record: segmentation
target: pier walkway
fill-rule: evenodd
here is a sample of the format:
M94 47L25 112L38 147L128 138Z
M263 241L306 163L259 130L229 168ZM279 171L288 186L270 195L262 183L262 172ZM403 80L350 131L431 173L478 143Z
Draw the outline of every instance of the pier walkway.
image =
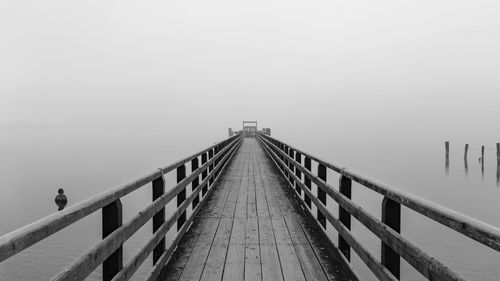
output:
M409 279L400 272L403 259L426 280L467 281L442 261L417 246L401 228L402 210L416 214L441 225L446 231L458 233L470 241L476 241L476 247L485 247L500 253L500 229L409 193L403 190L337 164L323 160L271 136L269 127L258 132L256 121L244 121L243 130L235 133L230 129L228 138L171 164L149 172L0 237L0 263L14 256L95 212L102 213L102 239L56 274L51 281L84 280L96 271L102 281L126 281L139 276L134 275L145 262L152 262L152 267L146 273L145 281L214 280L308 280L361 280L352 263L352 258L363 262L372 274L371 280L395 281ZM125 222L123 218L122 199L133 191L151 187L152 200ZM380 213L363 209L352 197L353 188L368 189L380 195ZM359 241L350 229L353 219L363 225L363 231L369 231L380 240L380 251L374 253ZM123 255L124 244L148 222L152 222L152 235L145 237L142 245ZM164 179L176 179L176 184Z
M316 224L311 222L310 215L303 211L291 188L275 172L262 147L255 138L245 138L232 163L223 174L220 181L195 219L193 224L180 243L166 267L157 280L333 280L348 280L337 261L332 258L334 253L332 246Z

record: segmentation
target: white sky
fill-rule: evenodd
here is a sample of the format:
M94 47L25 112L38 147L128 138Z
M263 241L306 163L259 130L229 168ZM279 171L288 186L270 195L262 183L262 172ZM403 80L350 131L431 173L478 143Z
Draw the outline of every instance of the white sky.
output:
M16 1L0 0L0 128L44 128L54 126L61 128L100 128L103 132L120 129L126 135L163 129L195 136L201 132L224 136L228 127L239 128L243 119L259 120L263 127L271 127L275 135L294 139L304 133L345 139L367 137L376 138L458 140L495 143L500 139L500 1L421 0L417 1L262 1L68 1Z

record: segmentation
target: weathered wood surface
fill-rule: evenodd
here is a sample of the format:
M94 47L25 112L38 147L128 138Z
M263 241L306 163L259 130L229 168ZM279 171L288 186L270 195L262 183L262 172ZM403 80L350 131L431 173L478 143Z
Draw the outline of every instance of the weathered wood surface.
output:
M333 187L323 181L319 176L315 176L303 167L295 163L297 169L301 169L318 187L322 189L342 207L376 235L386 244L406 260L423 275L430 280L446 280L463 281L464 279L458 276L439 261L431 257L403 237L397 232L354 203L340 191L336 191ZM355 240L349 230L340 219L336 219L325 207L319 199L314 197L305 184L298 182L303 191L312 197L312 200L317 207L318 213L322 213L337 231L347 244L351 246L359 256L378 278L380 280L397 280L394 276L363 247L359 242ZM287 167L284 161L281 160L276 153L280 154L287 158L288 154L280 150L270 151L269 142L263 144L277 162L277 164ZM342 186L343 173L340 181Z
M259 134L262 138L275 143L276 148L286 146L322 165L382 195L423 215L445 226L479 242L497 251L500 251L500 229L496 227L452 210L414 195L396 187L368 177L360 173L347 168L343 165L330 163L296 148L283 143L271 137ZM292 160L287 156L289 152L285 151L277 154L288 166L288 161ZM302 173L311 176L311 173L301 166L298 166ZM316 183L322 187L326 186L322 183Z
M228 144L229 140L234 140L235 136L233 138L222 141L210 147L165 167L148 173L140 177L117 186L113 188L81 202L52 215L48 216L0 237L0 262L18 253L85 217L145 185L160 178L164 174L168 173L179 166L212 150L213 148L222 144ZM178 184L183 188L196 177L198 177L200 172L195 172L183 181L185 182ZM227 146L223 149L228 150ZM215 161L208 161L211 163Z
M294 195L294 191L275 173L262 148L254 138L246 138L230 166L222 175L221 181L215 186L215 190L206 201L194 221L193 225L188 231L157 280L314 280L348 280L334 256L332 244L326 243L327 238L322 235L317 225L309 223L310 219L303 210Z

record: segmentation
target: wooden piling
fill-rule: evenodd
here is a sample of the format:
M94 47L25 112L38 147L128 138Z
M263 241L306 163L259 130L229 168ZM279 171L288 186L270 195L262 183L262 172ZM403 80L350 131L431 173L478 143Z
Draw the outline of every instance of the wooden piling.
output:
M448 174L449 168L449 141L446 141L445 144L445 170Z
M449 141L445 141L445 152L446 158L449 158Z
M497 153L497 161L500 162L500 143L496 143Z
M484 178L484 154L485 146L483 146L485 145L481 146L481 159L480 157L481 163L481 173Z
M469 144L465 144L464 157L464 159L467 159L468 150L469 146Z

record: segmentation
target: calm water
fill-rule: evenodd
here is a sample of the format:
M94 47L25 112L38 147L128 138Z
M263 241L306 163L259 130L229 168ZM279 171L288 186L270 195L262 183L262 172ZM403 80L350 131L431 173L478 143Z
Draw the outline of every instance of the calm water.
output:
M68 196L70 205L158 167L163 166L214 142L214 140L201 138L191 143L176 139L168 143L129 142L125 139L110 141L88 140L79 142L78 138L60 139L50 137L49 133L29 129L21 132L11 130L4 131L4 137L0 142L0 191L0 236L17 228L57 211L53 200L59 187L64 188ZM467 170L464 165L462 153L463 144L451 144L450 167L446 169L444 158L444 144L440 142L415 143L350 144L336 147L312 145L304 139L292 141L296 146L332 162L340 161L352 169L361 171L420 196L496 226L500 228L500 187L497 181L497 168L495 150L487 149L483 172L477 159L480 153L479 146L472 144ZM402 231L407 238L469 280L500 280L500 254L448 230L403 207ZM47 280L100 240L100 211L93 215L28 249L0 265L0 280ZM129 219L151 201L151 188L146 186L123 199L125 220ZM353 185L353 200L380 218L381 196L357 185ZM380 242L353 219L353 232L375 256L380 257ZM125 244L124 253L126 260L151 234L151 225L147 224ZM409 265L403 263L402 280L423 280ZM367 281L375 279L357 257L353 255L354 266ZM136 280L142 280L150 269L151 259L136 274ZM328 181L336 186L339 176L330 172ZM326 203L336 215L337 205L331 199ZM100 280L100 270L97 270L88 280ZM329 231L336 242L336 234L329 226ZM167 181L172 185L173 179L168 177Z

